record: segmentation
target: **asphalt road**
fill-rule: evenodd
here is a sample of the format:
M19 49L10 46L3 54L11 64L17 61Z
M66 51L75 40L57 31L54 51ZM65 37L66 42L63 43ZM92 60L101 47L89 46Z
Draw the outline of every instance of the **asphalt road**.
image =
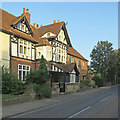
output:
M81 94L79 97L79 93L77 97L73 97L71 96L69 100L61 103L56 104L46 107L22 114L12 117L13 118L65 118L66 120L72 118L118 118L118 86L113 86L109 87L105 87L98 90L99 89L94 90L94 91L82 96Z

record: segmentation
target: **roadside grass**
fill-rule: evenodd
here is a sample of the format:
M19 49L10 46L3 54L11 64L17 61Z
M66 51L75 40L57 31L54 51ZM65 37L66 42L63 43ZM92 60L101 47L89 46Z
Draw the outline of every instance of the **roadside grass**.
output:
M18 95L6 94L2 94L2 100L6 100L11 99L22 97L29 96L24 94Z

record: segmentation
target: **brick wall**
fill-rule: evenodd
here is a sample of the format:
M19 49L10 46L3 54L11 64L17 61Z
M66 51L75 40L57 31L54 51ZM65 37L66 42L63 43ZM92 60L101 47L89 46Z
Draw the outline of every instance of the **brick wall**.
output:
M35 62L33 61L23 59L17 58L12 57L11 60L11 68L12 72L14 72L17 76L18 72L18 64L27 65L31 66L30 67L30 69L34 70L35 68Z
M83 60L80 59L80 68L78 65L78 58L76 57L74 57L74 62L76 62L77 67L80 73L80 77L81 81L83 78L83 74L86 74L87 76L87 61L85 61L85 66L83 68ZM71 63L70 62L70 55L67 54L67 64Z

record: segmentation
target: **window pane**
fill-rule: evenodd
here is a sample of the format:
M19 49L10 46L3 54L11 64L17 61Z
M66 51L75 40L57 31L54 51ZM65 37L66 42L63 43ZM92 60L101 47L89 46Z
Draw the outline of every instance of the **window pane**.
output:
M23 73L23 80L25 80L25 75L26 75L24 70Z
M27 70L29 70L29 68L31 67L27 66Z
M24 44L27 45L27 41L24 41Z
M30 56L30 48L28 48L28 56Z
M78 65L80 68L80 60L78 60Z
M28 42L28 46L30 46L30 42Z
M20 23L18 23L17 26L18 29L20 29Z
M50 37L50 33L47 33L47 37Z
M20 53L23 53L23 47L24 46L20 45Z
M22 65L19 65L19 69L22 69Z
M20 40L20 43L23 44L23 40Z
M23 69L26 70L26 66L23 66Z
M22 31L24 31L24 25L22 25Z
M24 48L24 54L26 54L27 49L25 45Z
M19 79L22 80L22 71L19 71Z

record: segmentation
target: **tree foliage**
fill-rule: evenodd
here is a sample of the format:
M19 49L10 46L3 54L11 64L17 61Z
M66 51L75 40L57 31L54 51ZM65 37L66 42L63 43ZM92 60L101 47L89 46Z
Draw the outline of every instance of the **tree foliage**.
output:
M117 59L117 63L118 67L117 66L118 70L118 82L120 85L120 47L118 50L117 57L118 55Z
M98 41L97 45L94 47L92 51L90 56L91 58L91 67L93 67L96 71L96 72L101 74L104 84L105 82L109 82L114 83L116 78L115 79L117 72L116 74L117 68L116 70L117 66L116 68L117 64L117 56L116 51L113 50L112 43L111 43L107 41Z
M2 93L5 94L15 94L13 95L23 94L25 89L25 84L21 82L15 74L10 72L10 71L3 66L2 69Z
M41 85L47 82L49 78L49 70L48 72L45 62L45 58L44 60L43 54L40 60L40 65L38 70L33 70L35 71L31 70L30 74L27 75L26 80L27 83L36 83Z
M39 69L37 70L31 70L30 74L28 74L26 78L26 82L32 84L37 97L40 99L41 98L45 97L50 98L51 96L51 88L48 84L49 80L48 82L49 78L49 71L47 70L47 66L46 66L44 57L42 56L40 60L40 62Z

